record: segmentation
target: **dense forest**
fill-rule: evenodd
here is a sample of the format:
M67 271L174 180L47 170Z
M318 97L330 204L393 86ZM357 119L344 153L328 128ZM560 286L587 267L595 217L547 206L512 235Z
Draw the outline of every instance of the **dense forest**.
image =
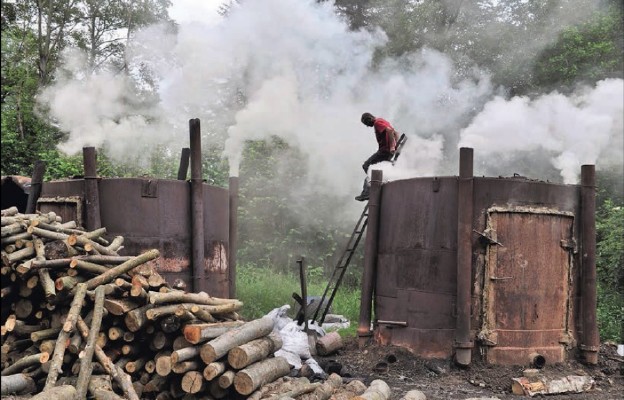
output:
M81 146L97 146L100 177L148 176L175 179L181 147L188 147L188 119L201 118L205 178L211 184L226 186L229 175L240 175L241 191L239 262L282 270L291 269L298 254L305 254L313 272L330 266L359 212L353 198L363 178L359 165L374 149L373 139L365 135L358 116L365 110L385 116L413 137L404 157L410 175L454 174L458 145L468 145L497 163L477 166L479 173L508 176L515 173L562 183L574 183L582 163L596 163L598 183L598 222L599 317L602 338L624 341L624 198L622 108L624 68L623 8L621 0L442 0L224 1L209 24L184 24L169 16L170 0L18 0L1 2L2 68L1 93L2 175L30 175L36 159L46 162L46 179L59 179L82 174ZM553 114L549 130L537 124L544 115ZM487 129L499 117L502 128L494 125L495 134ZM348 282L357 283L356 269Z

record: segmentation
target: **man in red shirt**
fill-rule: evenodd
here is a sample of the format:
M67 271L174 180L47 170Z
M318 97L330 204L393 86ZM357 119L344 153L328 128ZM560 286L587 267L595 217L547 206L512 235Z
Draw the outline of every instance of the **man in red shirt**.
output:
M369 113L364 113L361 117L361 121L365 126L373 127L378 145L378 150L367 159L362 166L366 174L370 166L383 161L390 161L395 152L398 139L398 135L396 131L389 122L384 119L375 117ZM370 184L367 177L364 183L362 193L354 198L357 200L362 201L368 200Z

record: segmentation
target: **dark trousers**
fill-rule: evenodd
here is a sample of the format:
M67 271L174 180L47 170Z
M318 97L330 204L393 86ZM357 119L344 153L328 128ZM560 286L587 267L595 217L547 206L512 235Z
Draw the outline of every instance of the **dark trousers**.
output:
M377 151L377 152L373 154L366 160L362 166L363 170L364 168L365 173L368 173L368 168L372 165L385 161L390 161L392 157L392 153L384 151Z

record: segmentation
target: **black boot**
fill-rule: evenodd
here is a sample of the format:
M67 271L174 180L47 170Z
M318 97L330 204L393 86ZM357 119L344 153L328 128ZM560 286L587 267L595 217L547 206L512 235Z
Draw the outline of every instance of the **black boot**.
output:
M355 197L355 200L360 201L367 201L369 198L369 194L370 184L367 177L364 182L363 188L361 194Z

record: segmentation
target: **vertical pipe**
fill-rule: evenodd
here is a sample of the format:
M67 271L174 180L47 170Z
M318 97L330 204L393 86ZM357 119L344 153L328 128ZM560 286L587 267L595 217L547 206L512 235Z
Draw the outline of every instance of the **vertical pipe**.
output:
M177 178L179 180L186 180L189 165L189 161L191 150L190 148L184 148L182 149Z
M455 361L458 365L465 366L469 365L471 361L471 349L473 345L470 334L471 292L472 246L471 240L472 236L473 192L473 148L460 148L460 157L458 189L458 215L457 238L457 289L456 304L457 312L455 342Z
M194 292L206 291L204 260L204 231L202 170L201 155L201 142L200 119L189 119L191 159L191 218L192 240L192 287Z
M239 178L234 176L229 178L229 238L228 242L229 244L229 263L228 267L229 289L229 298L236 298L236 266L237 244L237 219L239 195Z
M45 162L40 160L36 160L34 166L33 173L31 177L31 182L30 189L27 201L26 209L20 211L30 214L35 213L37 201L41 193L44 174L45 174L46 166Z
M372 310L372 304L375 287L378 241L381 189L382 185L383 173L381 170L373 170L371 177L371 185L368 204L368 214L367 231L365 240L364 259L364 269L362 279L362 284L360 310L359 323L357 331L360 345L364 345L372 333L370 329Z
M595 199L596 194L595 165L581 165L581 203L582 209L581 213L582 229L582 294L583 336L583 342L580 346L586 363L594 365L598 363L599 337L596 315L597 305L596 276L596 228L595 221L596 203Z
M301 304L304 321L304 332L308 333L308 318L307 307L308 303L307 292L306 267L305 261L305 257L300 256L297 262L299 264L300 280L301 292L302 304Z
M83 147L83 154L84 176L85 202L86 202L85 209L86 216L85 219L85 227L88 231L100 228L101 224L100 208L99 193L97 177L97 165L96 152L94 147Z

